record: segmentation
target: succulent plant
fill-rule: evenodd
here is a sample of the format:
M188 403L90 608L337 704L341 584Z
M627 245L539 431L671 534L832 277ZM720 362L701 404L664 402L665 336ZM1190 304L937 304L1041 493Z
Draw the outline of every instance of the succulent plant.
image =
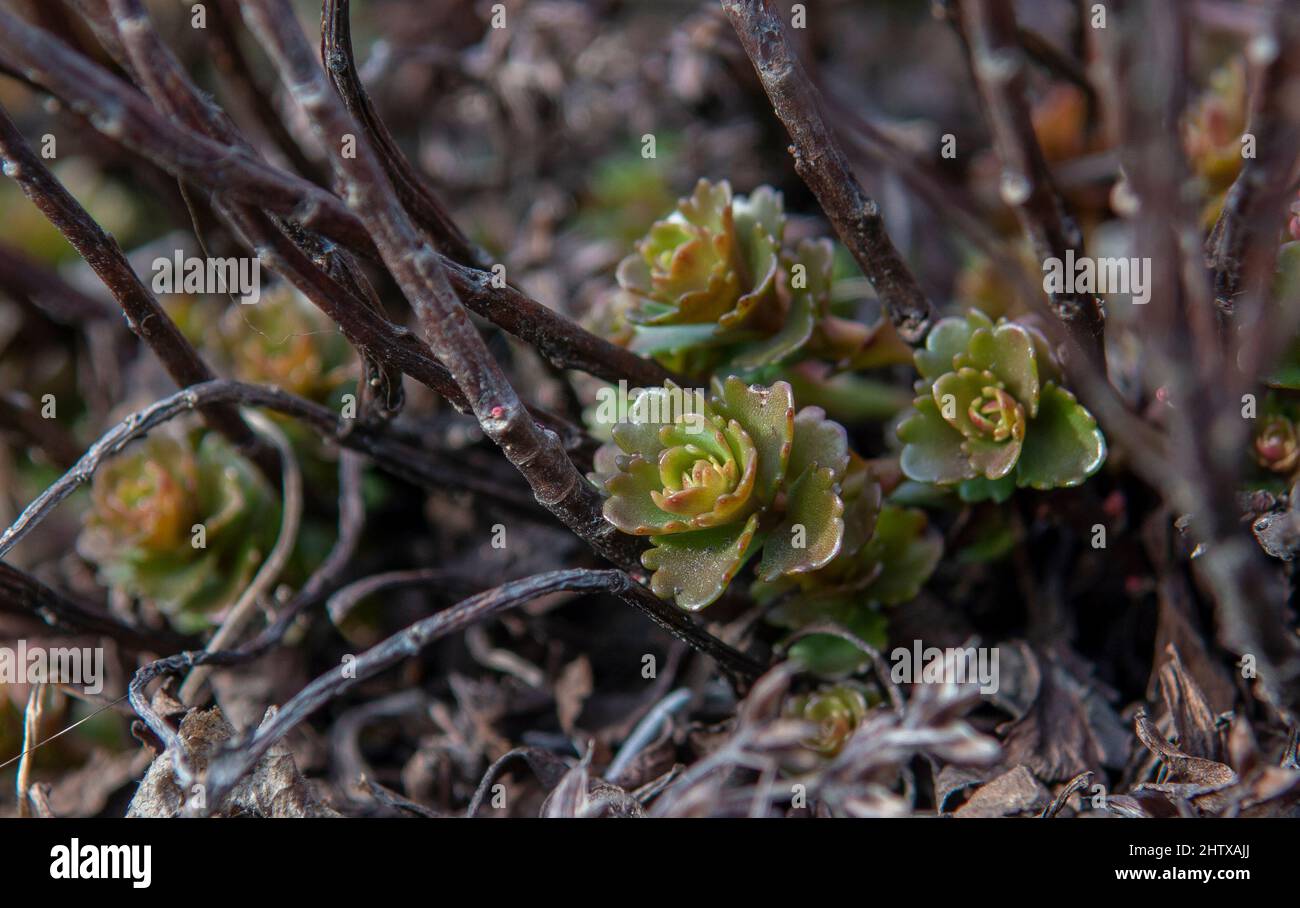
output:
M272 385L342 413L345 392L357 391L357 377L360 370L354 350L335 325L290 284L279 282L263 289L260 299L254 304L232 304L222 312L211 336L200 339L199 344L227 362L236 377L256 384ZM273 413L270 417L281 429L292 444L307 483L328 496L334 491L337 474L337 450L299 420ZM306 542L318 535L316 521L309 521L299 542Z
M1284 485L1300 472L1300 408L1289 395L1270 391L1260 400L1258 417L1254 419L1250 454L1261 472L1251 482L1268 486Z
M608 495L603 511L606 519L625 533L649 536L653 546L641 556L655 593L693 611L716 601L747 560L762 551L757 573L764 581L818 570L839 553L846 532L840 484L849 460L845 430L812 406L796 412L790 385L780 381L768 388L749 386L735 376L715 383L709 400L699 391L693 408L677 385L637 390L629 403L627 418L612 427L613 442L597 450L592 478Z
M882 502L880 485L867 463L854 456L843 483L846 530L841 553L820 571L755 585L752 592L756 600L771 607L767 617L772 623L795 630L830 621L872 645L884 646L886 620L882 607L897 605L914 599L937 565L943 550L943 538L930 524L923 510ZM798 640L789 653L817 674L834 677L850 674L864 665L867 656L853 642L829 634L814 634Z
M180 631L196 632L206 627L218 612L234 601L274 543L279 506L264 478L216 433L206 433L196 446L192 436L159 434L152 435L96 472L91 491L91 506L78 541L78 552L97 565L102 579L114 587L151 601Z
M726 358L720 348L742 346L740 353L751 364L774 361L806 340L812 329L811 316L801 315L801 303L784 300L779 283L785 221L780 194L764 185L749 196L734 195L728 182L714 183L701 179L690 197L682 199L670 216L657 222L617 268L617 280L628 300L628 319L637 326L631 349L670 361L679 360L685 352L711 351L713 363Z
M910 479L942 485L961 485L962 497L1004 499L1016 486L1043 489L1076 486L1099 469L1106 456L1106 443L1092 415L1059 382L1059 371L1044 340L1032 328L1002 319L995 323L976 309L964 316L941 319L930 332L925 347L916 351L915 363L920 375L912 413L897 428L902 443L901 470Z
M803 744L827 759L838 755L867 714L869 703L867 692L859 685L846 682L833 685L828 685L807 693L793 696L786 701L782 711L786 717L817 723L818 731Z
M273 385L319 403L332 405L347 382L355 377L354 358L351 347L335 326L290 285L279 283L265 291L257 304L230 306L223 315L218 328L220 345L240 378L256 383Z
M1262 418L1254 435L1253 448L1256 461L1261 467L1270 472L1283 475L1292 474L1300 460L1300 441L1297 437L1297 428L1292 420L1280 414L1272 414Z

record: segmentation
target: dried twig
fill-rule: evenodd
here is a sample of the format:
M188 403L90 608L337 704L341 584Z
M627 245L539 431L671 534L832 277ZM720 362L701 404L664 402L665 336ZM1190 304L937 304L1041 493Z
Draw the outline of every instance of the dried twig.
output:
M54 321L67 325L77 325L87 322L114 320L120 317L116 308L105 301L89 295L69 284L52 271L34 261L19 249L0 242L0 289L17 299L25 299Z
M38 84L87 117L95 128L176 176L233 201L280 214L369 258L376 257L373 243L362 221L335 196L304 180L258 159L249 149L231 146L167 119L126 84L44 32L29 25L0 7L0 51L24 67ZM658 364L599 338L542 304L509 287L497 287L497 276L461 265L426 247L431 257L443 267L466 304L530 345L557 367L582 370L610 381L626 380L644 386L660 385L671 375ZM335 151L341 135L325 143Z
M1199 232L1181 191L1186 166L1179 145L1162 124L1179 120L1185 84L1179 77L1185 55L1185 25L1176 6L1149 4L1126 10L1110 41L1121 40L1119 69L1126 84L1143 84L1146 90L1126 98L1123 122L1127 172L1140 205L1135 230L1135 252L1150 255L1157 294L1146 316L1153 328L1144 355L1147 369L1172 397L1174 405L1165 413L1170 426L1172 468L1157 473L1150 479L1176 511L1192 515L1190 533L1206 547L1193 565L1215 599L1219 639L1233 652L1253 654L1259 662L1259 691L1271 699L1284 697L1287 686L1300 672L1300 648L1287 628L1286 594L1279 578L1265 567L1264 556L1240 525L1236 491L1250 424L1240 416L1241 395L1257 378L1240 370L1244 357L1221 353L1213 326L1214 311L1198 249ZM1294 337L1294 315L1286 314L1274 325L1255 324L1255 332L1282 338ZM1254 245L1271 248L1262 254L1271 273L1275 244L1261 240ZM1257 270L1251 280L1257 294L1267 292ZM1262 312L1262 302L1245 311ZM1261 255L1251 257L1258 269Z
M49 627L70 634L95 634L113 639L121 646L133 651L163 652L174 651L192 644L192 639L172 632L133 627L123 623L106 612L76 601L56 591L13 565L0 561L0 612L41 621Z
M273 93L257 82L255 75L259 70L241 43L237 27L241 21L238 9L239 0L217 0L217 13L209 18L207 31L211 39L213 62L222 75L224 84L231 86L240 104L255 118L256 124L286 159L293 170L317 183L323 182L327 176L316 161L308 157L286 126L282 115L276 106Z
M363 227L337 197L307 181L266 164L247 151L235 149L172 123L140 93L47 33L0 7L0 51L12 62L24 68L33 80L88 118L96 129L173 173L197 185L216 186L232 198L288 214L305 225L363 252L374 249Z
M1247 131L1255 140L1255 156L1243 158L1241 171L1228 192L1220 217L1206 242L1207 262L1214 271L1216 301L1222 311L1236 314L1239 321L1250 321L1250 330L1243 333L1242 370L1250 377L1269 367L1292 338L1299 318L1291 301L1280 301L1271 309L1268 301L1278 247L1277 236L1283 221L1300 148L1300 63L1290 51L1300 40L1300 13L1292 5L1278 4L1270 26L1251 42L1253 55L1266 61Z
M494 494L493 483L476 483L471 471L442 472L445 468L429 462L428 454L394 438L382 428L352 424L329 409L278 389L246 384L230 380L217 380L190 387L133 413L98 439L73 467L40 494L0 536L0 558L48 515L51 510L91 478L102 462L123 450L126 445L159 425L210 403L233 403L270 409L300 419L323 437L368 456L395 475L420 484L449 485ZM505 496L502 503L519 504Z
M215 376L137 276L116 242L108 236L44 165L23 138L4 110L0 107L0 157L5 160L4 173L19 183L24 193L60 231L90 265L121 306L133 331L151 348L175 382L182 387L210 380ZM204 411L205 418L241 450L252 455L264 471L274 470L274 459L233 409L218 407Z
M24 716L24 731L21 757L18 764L16 776L16 791L18 802L18 814L20 818L29 817L31 804L29 799L30 776L33 759L31 755L37 746L45 689L45 684L38 682L32 684Z
M248 415L256 430L271 440L278 452L282 470L281 490L281 522L276 542L207 644L207 650L214 651L225 649L236 642L255 614L261 599L276 581L283 570L297 543L303 508L303 487L302 474L293 449L283 431L261 414L253 412ZM193 706L209 673L205 667L198 667L184 680L178 698L186 705Z
M722 0L722 7L729 18L766 91L775 112L791 136L795 168L817 198L835 230L870 281L901 337L913 344L923 340L934 311L885 230L878 204L864 192L828 124L819 94L802 67L790 43L783 18L772 0Z
M351 38L349 0L324 0L321 19L322 29L321 52L330 80L350 113L363 128L391 181L405 210L443 254L454 261L482 269L490 269L491 263L483 251L473 246L454 222L439 199L424 183L398 148L387 128L376 113L356 71Z
M249 736L209 762L204 779L209 810L216 809L233 788L278 740L327 702L360 682L422 651L435 640L545 594L565 591L582 593L607 592L641 606L641 597L651 595L623 571L571 569L550 572L514 581L472 597L412 625L351 659L346 667L328 672L311 682ZM151 709L143 689L153 678L178 670L177 659L195 664L202 654L181 654L164 667L159 662L138 671L130 686L131 706L173 751L178 773L185 788L194 779L177 734ZM746 678L756 677L757 667L751 660L697 628L691 643L719 661L722 670Z
M259 0L243 6L246 21L276 61L283 82L291 89L324 146L329 147L338 178L346 188L348 203L369 229L383 260L411 304L434 354L445 364L471 404L485 434L494 441L527 480L539 502L611 563L640 573L639 541L620 533L601 516L601 494L578 473L555 434L539 427L527 414L513 388L485 346L451 286L441 260L426 245L400 203L376 155L330 87L285 0ZM355 156L341 154L343 136L356 138Z
M965 0L960 4L973 75L978 86L1003 172L1000 185L1002 198L1015 209L1040 261L1065 260L1068 254L1083 256L1082 234L1054 186L1036 136L1024 91L1025 53L1021 46L1013 9L1007 0ZM1099 300L1091 293L1062 291L1051 294L1054 309L1086 356L1104 372L1104 317Z
M331 595L326 603L326 610L332 623L337 626L343 624L358 604L370 596L384 590L398 589L440 583L447 577L448 571L436 568L417 568L376 574L350 584Z

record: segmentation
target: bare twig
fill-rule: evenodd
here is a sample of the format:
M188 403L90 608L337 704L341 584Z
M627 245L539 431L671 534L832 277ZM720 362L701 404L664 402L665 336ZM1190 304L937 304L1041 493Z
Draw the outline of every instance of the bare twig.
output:
M278 452L282 471L281 489L282 493L281 522L277 538L271 550L207 644L209 651L222 650L235 643L255 614L262 596L266 594L282 572L297 543L303 508L303 488L302 474L293 449L283 431L263 415L251 411L247 416L258 432L271 440ZM178 698L186 705L194 705L210 670L199 666L184 680Z
M1289 50L1300 40L1300 13L1286 4L1279 4L1270 25L1252 40L1253 53L1267 61L1258 88L1258 98L1246 132L1255 138L1255 156L1243 158L1241 171L1228 192L1223 209L1206 243L1208 264L1214 269L1216 301L1223 312L1234 313L1240 307L1239 320L1251 322L1243 334L1242 370L1253 379L1292 339L1298 318L1294 306L1282 305L1269 312L1268 299L1278 246L1277 238L1290 197L1289 186L1295 175L1300 138L1300 64ZM1238 295L1245 295L1244 306L1238 307Z
M447 258L480 269L490 269L491 263L483 251L473 246L454 222L439 199L424 183L398 148L387 128L376 113L356 71L351 38L349 0L324 0L321 18L322 29L321 52L330 80L350 113L363 128L384 167L403 206L414 221Z
M270 409L303 421L323 437L371 457L376 463L398 476L419 484L468 488L501 498L502 502L518 506L490 483L476 483L471 471L443 472L445 468L429 462L428 454L394 438L381 428L352 424L329 409L281 390L226 380L216 380L188 388L129 415L97 440L72 468L41 493L0 536L0 558L80 486L89 481L102 462L159 425L210 403L233 403Z
M922 340L929 328L934 310L884 229L878 204L864 192L826 120L819 94L802 67L790 43L783 18L772 0L722 0L722 6L755 68L776 114L790 134L796 171L814 193L835 230L870 281L901 337L913 344Z
M121 306L133 331L151 348L175 382L182 387L210 380L215 376L137 276L116 242L108 236L44 165L0 107L0 158L5 159L4 173L18 182L24 193L60 231L90 265ZM204 417L242 451L251 454L264 471L274 469L274 460L235 411L220 407L204 411Z
M394 406L380 408L385 415L400 402L400 367L392 364L384 368L371 359L376 348L401 347L407 354L408 372L464 411L469 408L459 390L444 369L413 336L389 322L368 283L356 270L347 252L325 244L298 223L273 218L255 206L227 201L216 201L217 210L264 260L337 323L367 363L367 379L372 373L388 386ZM159 107L183 125L253 155L253 149L226 116L194 84L156 32L140 0L80 0L96 32Z
M166 118L126 84L39 29L34 28L0 7L0 52L21 64L38 84L87 117L95 128L176 176L231 200L285 216L370 258L377 256L365 225L337 197L303 179L259 160L251 150L218 141ZM626 380L644 386L660 385L671 375L658 364L593 335L546 306L509 287L497 287L497 276L461 265L426 247L433 260L447 270L453 285L470 307L533 346L555 366L583 370L609 381ZM223 114L210 112L204 116L228 122ZM341 138L331 138L326 146L333 151Z
M1018 41L1029 56L1046 69L1069 82L1084 93L1087 97L1089 104L1096 103L1095 91L1082 66L1072 58L1057 48L1048 40L1033 30L1021 27L1017 31Z
M1124 97L1123 136L1126 152L1125 168L1139 202L1134 252L1150 256L1156 295L1146 315L1151 339L1144 348L1145 367L1173 401L1165 416L1169 423L1171 467L1149 479L1177 512L1191 514L1190 533L1205 548L1192 565L1215 600L1218 638L1231 651L1252 654L1260 664L1258 689L1267 699L1295 698L1294 679L1300 672L1300 650L1288 628L1285 588L1240 524L1236 491L1250 424L1240 416L1241 394L1257 377L1241 372L1242 357L1220 351L1213 325L1215 314L1200 254L1199 231L1182 190L1186 165L1177 140L1162 124L1179 121L1186 84L1180 76L1187 55L1182 6L1147 3L1125 8L1107 45L1119 44L1119 71L1125 84L1145 86L1143 91ZM1295 334L1289 313L1268 326L1258 322L1253 329L1283 340ZM1255 270L1251 282L1257 291L1248 312L1260 312L1268 281ZM1251 259L1271 272L1276 243L1262 238L1254 245L1269 248Z
M114 320L119 317L116 308L105 301L88 295L65 281L52 271L35 262L20 250L0 242L0 289L14 297L27 300L56 322L67 325L77 325L87 322Z
M373 254L373 247L363 227L338 198L307 181L266 164L247 151L235 149L171 122L131 87L53 37L0 7L0 50L8 60L24 68L36 82L88 118L97 130L196 185L215 186L231 198L288 214L304 224L356 249Z
M1002 199L1015 209L1041 263L1083 255L1082 235L1054 186L1036 136L1024 91L1025 55L1020 43L1014 13L1009 0L963 0L961 7L964 37L968 44L972 69L1003 170L1000 187ZM1061 291L1052 294L1054 309L1084 353L1104 372L1104 317L1099 300L1090 293Z
M341 626L358 604L368 597L380 591L439 583L447 577L448 571L435 568L418 568L376 574L350 584L331 595L326 603L326 610L333 624Z
M259 70L240 42L237 27L241 20L238 9L239 0L217 0L218 13L210 17L208 30L213 50L213 62L224 78L224 83L232 86L240 103L255 119L256 123L296 172L318 184L327 177L317 162L308 157L285 124L283 116L276 106L273 93L257 82L255 75Z
M327 702L359 683L415 655L442 637L545 594L565 591L584 593L606 592L634 601L649 593L623 571L571 569L550 572L514 581L472 597L412 625L353 658L347 665L316 678L249 736L210 760L205 777L208 811L216 809L232 789L278 740ZM140 670L129 686L132 706L173 752L178 774L187 788L193 776L178 736L149 706L144 687L155 677L179 670L176 661L193 663L200 654L184 654L165 663L155 663ZM691 645L706 648L724 670L745 678L756 678L757 666L749 659L697 628Z
M448 368L472 406L482 428L527 480L539 502L602 556L621 567L640 573L639 542L618 532L601 514L601 494L577 472L555 435L534 423L482 340L448 280L440 258L429 249L401 205L376 155L328 84L300 30L287 0L259 0L243 5L246 21L277 63L281 77L303 109L324 146L329 147L338 178L345 187L349 205L367 226L384 262L411 304L433 352ZM356 138L356 155L342 155L341 143L348 134Z
M0 561L0 612L41 621L49 627L70 634L93 634L111 638L120 645L133 651L169 652L192 644L193 639L165 631L157 631L129 626L107 613L76 601L50 588L35 578L10 564Z

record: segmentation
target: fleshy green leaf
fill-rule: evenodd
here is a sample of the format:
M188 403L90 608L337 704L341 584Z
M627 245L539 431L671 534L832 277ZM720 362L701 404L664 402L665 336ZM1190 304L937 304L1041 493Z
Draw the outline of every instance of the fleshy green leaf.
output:
M929 528L928 519L922 510L886 505L881 509L873 538L864 547L861 558L881 565L883 569L865 593L870 599L886 605L894 605L914 599L933 572L942 554L944 540L938 532Z
M842 551L849 555L857 552L873 535L883 496L881 485L865 463L858 467L851 464L843 479L841 496L844 502L845 510L844 514L845 532Z
M642 564L652 572L651 590L661 598L673 598L680 607L693 611L701 609L717 600L742 566L750 551L758 525L758 515L754 514L746 521L706 530L652 538L653 547L642 554Z
M812 335L816 321L815 302L807 292L795 291L792 295L790 308L784 326L775 334L766 339L742 346L739 353L731 360L732 367L742 370L748 370L778 363L794 354L806 344Z
M1002 503L1009 499L1016 489L1015 475L1010 473L998 479L991 480L981 476L958 484L958 495L963 501L974 503L991 500L997 503Z
M813 673L828 678L844 677L862 670L869 662L870 656L851 641L832 635L816 634L801 639L790 648L790 657L802 663ZM833 614L827 616L863 641L879 650L887 644L887 619L878 611L858 608L850 610L839 619Z
M958 364L993 373L1031 416L1036 415L1040 390L1036 352L1029 332L1018 324L1004 323L991 328L981 328L972 334L966 353L957 357Z
M1076 486L1099 469L1106 457L1106 442L1091 413L1080 404L1070 392L1049 382L1043 389L1038 417L1030 422L1016 472L1017 484L1042 489Z
M717 327L714 323L702 324L650 326L637 325L629 348L634 352L646 355L671 352L709 345L716 341Z
M651 462L638 454L623 459L620 472L605 481L605 486L610 495L603 504L604 518L623 532L634 535L646 535L687 532L692 525L680 515L664 511L653 502L652 493L658 493L662 488L657 460Z
M923 380L927 384L955 368L954 358L965 352L974 331L982 327L991 327L990 319L973 309L968 317L952 317L941 319L931 330L926 340L925 348L915 352L915 364Z
M900 459L901 469L907 477L916 481L949 484L974 478L976 474L962 447L964 436L945 421L932 397L927 396L916 399L913 413L899 425L897 433L904 446Z
M604 483L619 471L616 460L621 454L621 449L615 443L607 443L601 445L593 455L593 470L588 475L589 480L603 492L608 493Z
M800 477L813 463L832 469L836 480L843 476L849 460L847 434L842 426L826 418L825 412L819 407L805 407L795 415L792 447L786 474L791 477Z
M770 535L765 543L759 569L759 578L769 582L782 575L806 573L824 567L840 551L844 535L843 504L835 489L835 473L828 467L809 467L790 488L785 518Z
M977 437L969 438L963 442L963 448L973 469L987 480L996 481L1009 475L1016 464L1021 452L1023 443L1020 438L1014 436L1002 442Z
M733 206L734 220L737 231L747 236L756 228L765 236L779 242L783 237L785 222L782 194L767 186L760 186L747 197L737 197Z
M665 444L661 437L662 429L671 423L673 391L681 392L671 380L663 387L641 389L629 399L626 414L597 412L597 419L614 423L611 429L611 435L618 446L627 454L638 454L649 461L656 461ZM625 417L620 421L614 421L620 416Z
M715 381L715 410L726 418L736 420L753 441L758 453L758 469L754 493L762 503L769 503L786 474L794 433L794 409L791 388L786 382L778 381L769 388L750 386L736 376L730 376L723 382Z

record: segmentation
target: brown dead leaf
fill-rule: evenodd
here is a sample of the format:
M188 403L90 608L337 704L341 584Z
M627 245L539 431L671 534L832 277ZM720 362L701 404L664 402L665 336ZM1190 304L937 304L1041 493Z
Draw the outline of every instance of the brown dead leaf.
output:
M313 786L299 772L291 753L282 741L274 745L250 773L242 779L223 804L213 814L217 816L291 817L337 817L338 813L319 801ZM185 791L177 784L171 752L157 755L149 768L127 811L127 817L177 817L195 792ZM179 734L187 749L196 771L200 776L211 757L233 734L233 729L217 707L207 710L190 710L181 724Z
M1025 766L1019 765L978 788L964 805L953 814L957 817L1006 817L1040 812L1050 801L1050 793Z
M1171 643L1167 645L1168 659L1159 668L1159 683L1181 750L1190 755L1218 762L1223 754L1215 718L1197 682L1186 672L1175 645Z
M1075 677L1056 654L1033 652L1024 646L1023 651L1038 677L1038 688L1027 711L1020 717L999 727L1005 753L1004 766L1026 765L1041 781L1050 783L1066 781L1086 771L1100 772L1103 766L1121 764L1126 754L1122 753L1119 722L1110 706L1093 686Z
M1180 782L1197 786L1224 786L1237 782L1238 776L1230 767L1217 761L1189 755L1168 742L1144 712L1139 712L1135 721L1137 734L1143 745L1156 754Z

